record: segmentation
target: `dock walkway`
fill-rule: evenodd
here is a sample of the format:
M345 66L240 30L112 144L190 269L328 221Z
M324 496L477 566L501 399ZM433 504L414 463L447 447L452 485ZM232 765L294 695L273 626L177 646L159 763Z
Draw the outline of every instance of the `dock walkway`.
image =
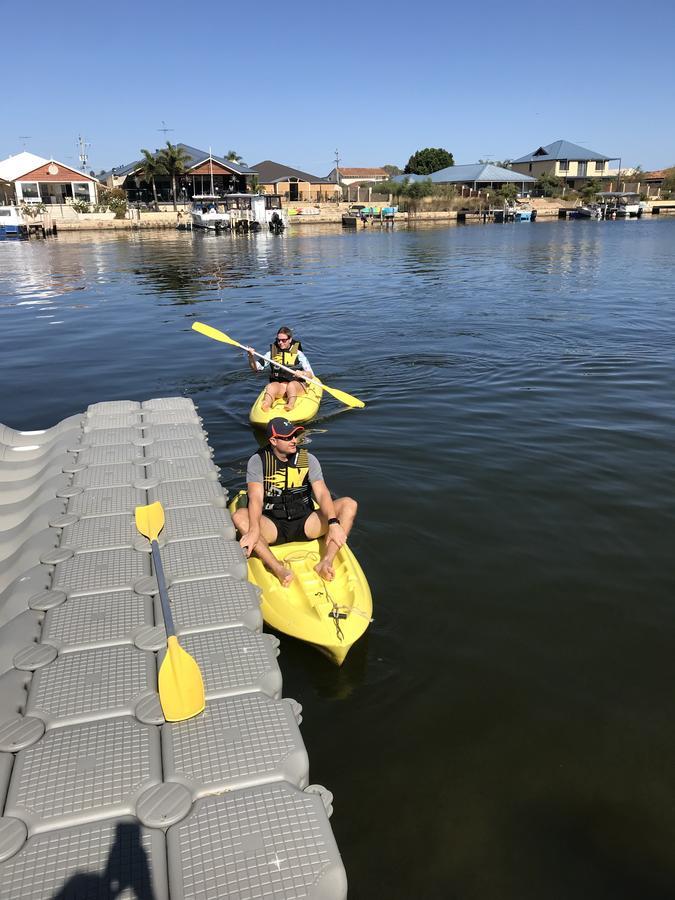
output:
M100 403L42 433L21 433L0 425L0 883L2 900L112 896L159 900L185 898L344 898L347 892L346 874L329 823L332 795L322 786L309 785L309 760L299 729L301 706L283 697L277 638L263 633L258 590L246 580L246 559L238 544L203 426L190 399L164 399ZM159 542L180 643L195 657L205 677L206 712L184 723L165 723L157 692L157 671L166 641L148 541L134 530L134 508L160 499L166 511L166 525Z

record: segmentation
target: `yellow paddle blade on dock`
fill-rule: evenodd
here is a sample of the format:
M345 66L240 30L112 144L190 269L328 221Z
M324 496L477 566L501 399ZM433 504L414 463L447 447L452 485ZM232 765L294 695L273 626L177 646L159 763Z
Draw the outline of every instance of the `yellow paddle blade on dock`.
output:
M167 638L167 651L159 671L158 682L160 700L165 719L172 722L185 720L194 717L205 709L205 694L202 674L195 660L180 645L175 635Z
M137 506L135 509L135 523L138 531L151 541L156 540L164 527L165 521L164 509L161 502L157 501L152 504L143 506Z

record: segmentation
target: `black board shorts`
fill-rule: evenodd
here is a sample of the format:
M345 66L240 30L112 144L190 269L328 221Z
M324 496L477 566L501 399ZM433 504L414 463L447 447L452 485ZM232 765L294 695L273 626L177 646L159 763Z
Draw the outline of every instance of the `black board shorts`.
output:
M304 530L304 525L307 520L314 512L309 510L306 515L300 518L290 520L286 519L267 517L275 526L277 530L277 538L273 545L285 544L296 541L308 541L313 539L307 537Z

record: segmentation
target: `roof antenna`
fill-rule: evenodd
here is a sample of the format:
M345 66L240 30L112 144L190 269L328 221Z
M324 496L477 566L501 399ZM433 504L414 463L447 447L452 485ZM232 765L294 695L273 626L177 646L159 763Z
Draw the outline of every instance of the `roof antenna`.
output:
M162 127L158 129L157 130L163 133L164 137L165 141L166 139L166 134L174 130L173 128L170 128L166 126L166 122L164 120L160 120L162 121Z
M22 141L22 145L24 149L25 150L27 143L27 141L33 136L29 136L23 135L22 136L18 136L19 140Z
M78 146L79 154L78 154L81 166L80 166L82 171L85 172L87 167L88 159L87 148L92 145L85 140L80 134L78 137Z

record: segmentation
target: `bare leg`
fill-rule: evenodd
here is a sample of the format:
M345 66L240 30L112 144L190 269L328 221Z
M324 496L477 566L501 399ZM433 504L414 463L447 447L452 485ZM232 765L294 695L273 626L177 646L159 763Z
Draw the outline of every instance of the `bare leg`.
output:
M292 571L284 566L274 555L270 549L270 544L274 543L278 536L276 525L268 518L262 515L261 522L261 533L259 539L252 551L278 579L283 587L288 587L291 583L294 576ZM247 533L249 528L249 517L247 508L241 508L234 512L232 518L237 529L242 535Z
M276 399L283 398L286 391L285 384L278 382L270 382L266 388L265 391L262 404L262 411L268 411Z
M345 533L348 537L355 519L358 506L357 502L350 497L338 498L334 503L336 514ZM339 548L332 540L326 543L324 554L319 562L315 567L315 571L326 581L332 581L335 574L332 564ZM325 534L328 530L328 524L326 519L320 511L315 511L307 520L305 524L305 532L308 538L315 538Z
M287 401L285 405L285 410L288 411L292 410L298 397L305 393L305 387L300 381L292 381L287 384L286 397L287 395Z

